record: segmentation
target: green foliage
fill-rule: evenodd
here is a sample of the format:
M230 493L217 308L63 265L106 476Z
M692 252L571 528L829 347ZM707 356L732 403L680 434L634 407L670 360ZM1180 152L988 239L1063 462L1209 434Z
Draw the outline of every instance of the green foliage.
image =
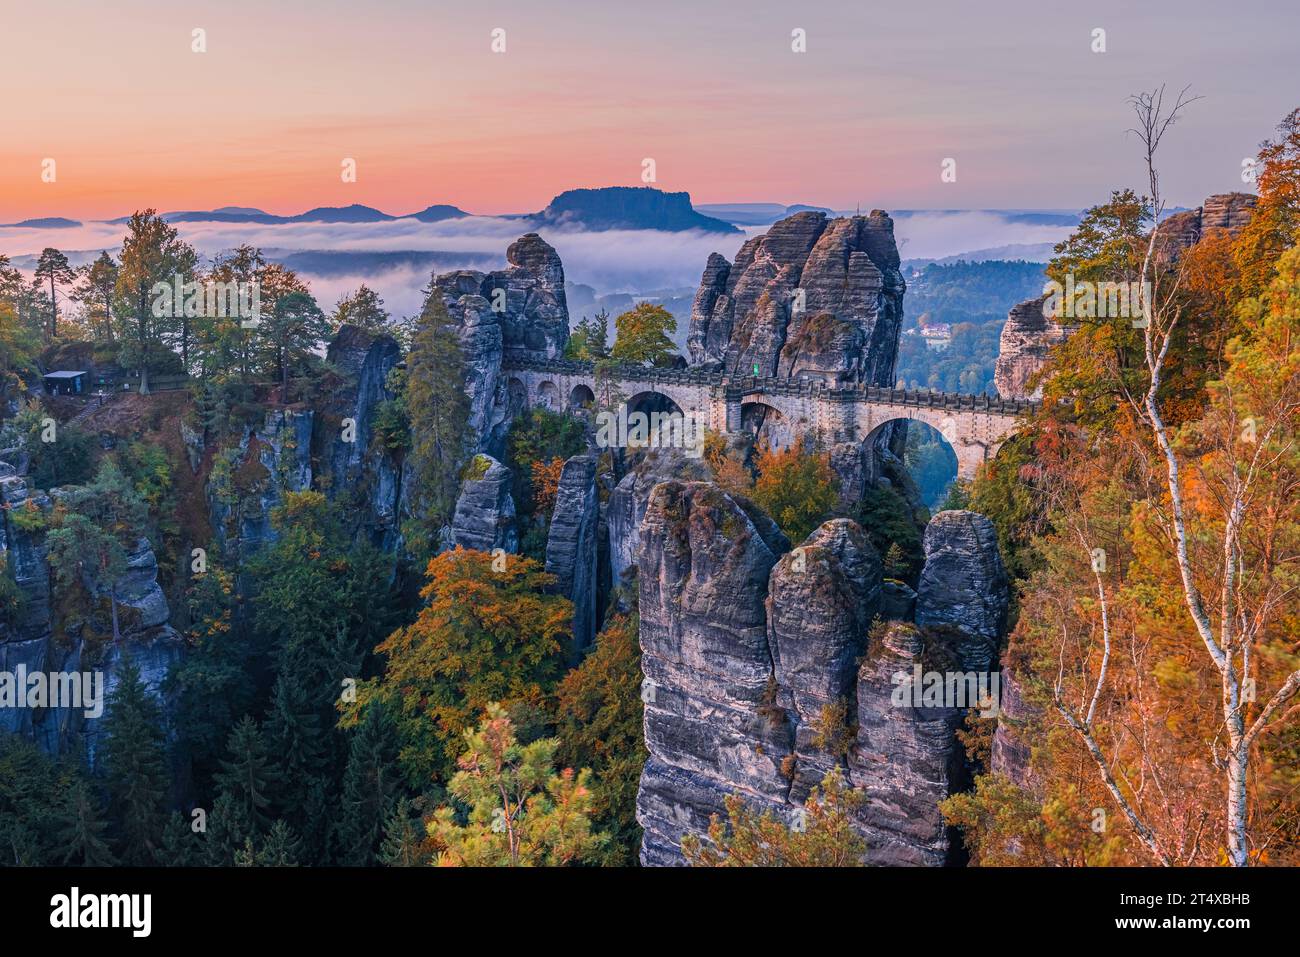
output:
M233 832L244 839L267 833L272 823L271 809L274 790L282 783L282 777L270 753L263 733L251 716L245 716L231 732L227 745L227 756L215 778L220 801L214 807L214 816L218 808L229 818Z
M593 318L584 317L571 332L564 351L564 358L581 361L594 362L607 358L609 354L608 342L609 322L608 313L603 309Z
M34 743L18 735L0 733L0 856L6 864L18 866L49 866L115 863L110 853L105 852L103 839L103 811L80 765L57 761L41 752Z
M459 490L458 474L472 438L469 433L469 400L464 389L467 371L458 333L449 317L439 291L431 284L413 333L407 363L405 390L405 411L410 423L412 442L408 455L413 466L412 485L408 490L414 521L407 537L416 553L430 554L433 550L432 535L451 520Z
M554 581L534 560L508 555L501 567L487 553L457 549L437 555L427 566L428 583L420 594L426 603L413 623L392 633L376 650L387 657L385 675L361 686L358 704L363 711L377 697L394 718L401 741L401 762L412 785L419 788L451 776L458 741L489 701L499 701L514 707L543 708L562 673L567 640L572 624L572 603L562 596L546 593ZM352 712L347 723L357 721Z
M643 735L642 679L637 617L618 615L609 620L596 639L595 646L579 667L567 674L557 690L557 758L568 767L590 767L595 777L593 787L594 826L611 838L601 854L601 864L630 867L636 863L642 832L635 819L636 797L646 754Z
M707 845L691 833L682 839L682 852L689 864L698 867L860 867L867 849L866 842L852 830L852 813L866 798L845 784L839 771L834 769L824 778L820 787L812 789L803 808L791 810L798 815L798 823L779 820L769 811L758 814L737 795L730 795L725 799L728 821L725 825L716 814L711 819Z
M459 770L449 783L448 792L468 810L463 819L451 805L438 808L427 828L437 852L439 866L559 866L594 861L606 839L592 828L591 771L555 770L556 739L542 739L521 746L506 711L494 703L487 706L484 723L465 733L466 750L458 762Z
M341 813L338 829L339 863L348 866L367 866L373 864L383 836L385 823L396 808L396 803L401 794L401 779L396 760L398 745L395 729L381 702L377 701L368 707L353 732L343 786Z
M854 517L867 534L879 554L888 557L892 554L890 576L914 584L924 564L923 532L915 520L911 507L903 495L894 488L874 485L867 488L854 511Z
M31 487L46 489L67 485L83 484L94 472L94 438L76 425L64 424L56 427L53 441L43 441L42 437L47 434L46 413L36 409L25 409L8 425L30 456L28 477Z
M521 553L539 560L543 560L550 519L550 510L537 511L537 490L533 487L534 465L549 463L557 458L565 460L586 450L584 426L577 419L535 406L516 416L506 437L506 464L512 471L512 493L517 509L517 518L521 531Z
M670 312L661 306L644 302L632 309L619 315L615 320L616 337L611 356L616 362L635 365L663 365L676 354L676 348L671 337L676 331L676 320Z
M254 696L253 653L246 633L233 627L234 579L230 573L210 562L206 572L193 578L186 596L190 624L185 633L190 650L169 672L165 687L175 704L178 751L189 760L196 788L205 793L237 719L251 710Z
M768 447L760 448L756 463L758 475L752 491L752 498L779 526L792 542L802 542L831 515L838 501L838 481L830 465L829 456L800 443L778 451Z
M331 319L332 328L335 332L343 324L351 324L371 332L390 333L391 315L384 307L384 300L374 291L363 283L356 291L341 298L337 304Z
M167 768L161 709L155 697L143 685L138 668L128 659L122 669L118 683L108 703L103 723L103 756L104 782L109 798L109 811L122 862L133 865L154 864L165 822L170 779Z

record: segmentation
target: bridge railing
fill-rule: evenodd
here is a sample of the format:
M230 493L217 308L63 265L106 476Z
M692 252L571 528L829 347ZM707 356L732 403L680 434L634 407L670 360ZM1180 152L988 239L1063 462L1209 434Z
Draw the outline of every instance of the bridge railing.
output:
M752 376L735 377L696 369L667 369L621 365L614 368L614 375L618 380L683 385L704 385L723 389L737 398L755 394L808 395L827 401L866 402L956 411L983 412L999 415L1019 415L1036 410L1041 404L1035 401L1010 399L984 394L970 394L901 389L864 384L829 384L817 379ZM595 367L590 363L565 359L544 359L508 355L503 359L502 370L529 371L562 375L592 375Z

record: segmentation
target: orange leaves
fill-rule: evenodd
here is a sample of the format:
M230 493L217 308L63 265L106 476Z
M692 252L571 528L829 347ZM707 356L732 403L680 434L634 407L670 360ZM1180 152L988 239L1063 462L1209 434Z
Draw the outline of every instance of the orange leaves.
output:
M534 461L531 465L531 482L533 493L534 511L541 513L548 513L553 509L558 492L559 483L565 460L559 456L547 461Z

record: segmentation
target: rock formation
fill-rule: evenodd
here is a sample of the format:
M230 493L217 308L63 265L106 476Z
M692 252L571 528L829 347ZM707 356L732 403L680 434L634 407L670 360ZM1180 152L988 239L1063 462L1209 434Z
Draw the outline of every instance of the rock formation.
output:
M651 229L675 232L689 230L699 230L718 233L739 233L738 229L729 223L701 214L694 209L687 192L666 192L653 187L643 186L568 190L554 198L545 210L529 218L540 224L556 227L593 231L639 229Z
M433 287L443 295L451 318L461 326L466 326L466 309L481 315L480 299L485 303L501 329L501 346L506 351L555 359L562 353L568 338L568 316L562 263L556 251L536 233L527 233L507 248L508 268L487 273L470 270L460 270L438 275Z
M855 813L855 824L868 844L867 863L884 866L911 865L940 866L948 861L949 839L937 803L949 796L963 769L963 751L954 734L962 721L963 709L895 704L900 675L911 676L933 638L925 636L911 624L891 622L870 650L857 678L858 729L854 748L849 757L849 782L866 795L866 803Z
M1030 388L1028 382L1047 363L1052 347L1067 339L1074 327L1056 321L1044 315L1045 296L1019 303L1011 309L1000 336L999 352L995 367L994 383L999 395L1004 398L1017 399L1038 399L1041 395L1041 385Z
M545 552L545 571L556 576L555 591L573 601L572 657L576 657L594 643L596 624L598 528L599 524L599 507L596 488L596 458L591 455L579 455L566 460L561 471Z
M1235 235L1249 222L1258 200L1254 194L1235 192L1213 195L1206 198L1202 206L1170 215L1159 226L1158 248L1165 256L1174 256L1200 241L1211 229L1224 229L1231 235Z
M736 791L757 806L784 811L790 784L781 769L794 744L783 712L777 704L764 607L769 572L790 545L770 520L744 499L731 496L709 483L664 482L652 490L641 531L639 562L640 616L646 744L649 754L637 799L637 817L645 831L641 859L646 866L681 863L679 844L683 832L705 833L710 814L722 814L725 795Z
M866 650L871 622L880 609L881 561L862 529L853 521L838 519L825 523L797 548L783 556L770 575L766 610L769 640L781 702L787 706L794 729L795 760L790 800L801 803L843 756L827 738L833 737L831 723L847 728L854 711L854 687L859 660Z
M822 212L801 212L777 222L765 234L745 242L731 265L717 253L709 257L692 311L688 345L692 363L719 366L732 373L792 377L809 376L831 381L891 385L902 316L902 299L905 287L890 217L878 209L869 216L830 219Z
M683 481L706 480L710 475L702 459L689 457L682 449L666 448L646 450L635 465L622 478L610 494L606 509L606 521L609 539L609 558L612 586L627 586L636 574L641 525L653 488L660 482L674 479Z
M98 715L86 713L94 708L67 706L0 708L0 733L17 733L32 738L47 754L84 754L93 764L97 736L108 709L107 700L119 680L126 657L139 669L145 686L158 696L168 671L183 656L184 642L169 623L170 609L157 579L158 564L148 539L141 538L127 558L127 570L110 588L87 578L83 583L92 600L91 610L63 623L57 635L51 603L52 583L45 542L46 529L39 524L15 521L12 514L19 509L31 516L48 515L55 501L69 492L58 488L49 494L28 488L26 479L7 463L0 463L0 495L9 508L0 514L0 553L22 597L13 619L0 618L0 672L51 673L87 672L98 677L104 710ZM107 596L111 592L117 597L121 641L113 643Z
M468 467L455 508L451 529L452 543L463 548L489 552L499 548L511 553L518 551L518 537L515 522L516 509L511 492L511 470L491 457L481 454L473 459Z
M314 416L311 410L270 409L266 412L260 425L244 425L237 440L215 452L214 467L207 486L209 519L214 535L213 543L228 565L232 567L278 537L271 523L271 511L283 502L285 493L308 490L312 483L312 440Z
M917 590L916 623L920 628L951 629L959 635L955 648L964 670L987 671L995 666L998 647L1005 630L1009 605L1009 582L999 551L996 532L991 521L978 513L960 510L947 510L935 514L926 528L924 539L925 563Z
M506 355L553 359L561 355L568 340L569 324L563 267L557 252L535 233L527 233L507 247L508 268L487 273L474 270L458 270L435 276L434 289L442 295L449 314L458 331L467 368L466 393L470 401L470 431L479 438L477 450L500 457L504 452L503 443L510 418L521 409L525 396L511 394L501 375L501 362Z
M388 375L403 358L398 343L390 337L345 324L337 331L327 351L327 360L343 372L347 379L319 407L313 421L312 450L314 460L319 463L319 486L333 501L347 504L345 519L357 534L365 534L384 550L393 551L400 541L399 523L403 505L404 477L389 455L372 443L374 414L380 403L395 398L388 386Z

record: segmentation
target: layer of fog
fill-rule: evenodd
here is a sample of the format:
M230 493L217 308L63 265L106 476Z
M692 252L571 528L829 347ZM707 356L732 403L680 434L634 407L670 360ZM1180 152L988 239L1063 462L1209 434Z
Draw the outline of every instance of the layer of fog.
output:
M363 282L377 290L395 316L417 313L431 270L410 265L361 265L351 270L346 253L439 253L437 269L504 267L506 246L531 226L515 218L471 217L431 223L408 220L354 224L301 223L274 225L218 223L177 223L182 238L194 245L205 259L245 242L286 255L291 252L332 251L330 270L299 267L320 303L326 309ZM767 230L763 225L735 235L645 230L590 232L542 228L539 232L558 250L569 282L591 286L598 294L688 290L697 285L708 255L714 251L732 259L744 240ZM1068 234L1069 228L1015 223L993 211L910 213L896 219L896 234L903 259L939 259L975 250L1011 245L1056 242ZM52 246L68 252L74 264L91 260L101 249L117 254L125 229L120 224L90 223L60 229L0 228L0 251L28 270L43 247Z

